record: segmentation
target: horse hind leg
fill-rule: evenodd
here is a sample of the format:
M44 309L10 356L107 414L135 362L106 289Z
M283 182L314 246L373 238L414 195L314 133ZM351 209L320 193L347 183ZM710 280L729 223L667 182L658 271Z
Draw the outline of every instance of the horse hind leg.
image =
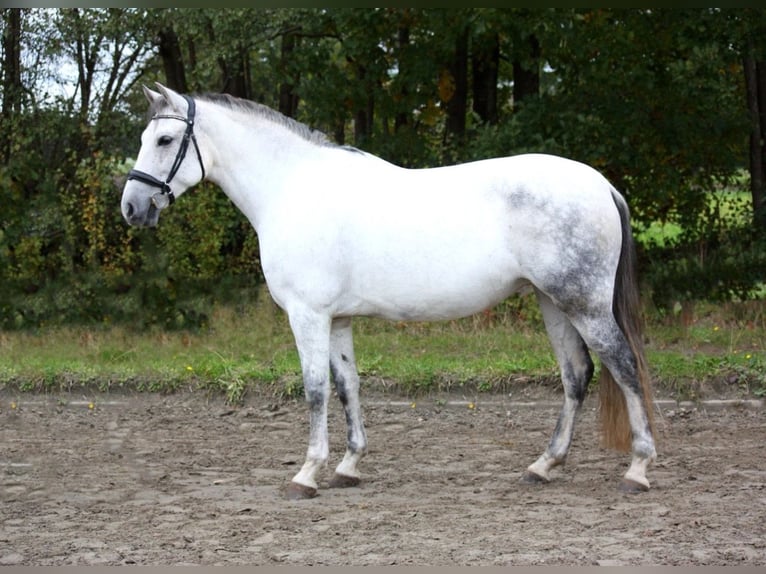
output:
M601 405L602 430L605 446L621 450L632 450L632 462L620 485L621 491L638 492L649 490L650 486L646 475L648 467L656 458L652 418L650 389L645 370L640 363L644 358L636 354L625 335L610 313L604 312L599 320L594 316L579 321L578 328L592 351L598 355L602 363L602 372L599 384L599 391L602 396Z
M359 378L355 362L351 323L350 319L338 319L333 322L330 341L330 369L339 399L344 408L347 430L347 448L343 459L336 469L333 477L330 482L330 487L346 487L357 486L360 481L360 473L357 466L367 451L367 441L365 429L363 423L359 394Z
M588 385L593 375L594 367L584 341L565 314L557 308L548 296L539 291L536 291L547 332L559 365L564 389L564 402L554 432L545 451L522 475L522 481L528 483L549 483L551 469L565 462L572 440L576 417L584 400Z

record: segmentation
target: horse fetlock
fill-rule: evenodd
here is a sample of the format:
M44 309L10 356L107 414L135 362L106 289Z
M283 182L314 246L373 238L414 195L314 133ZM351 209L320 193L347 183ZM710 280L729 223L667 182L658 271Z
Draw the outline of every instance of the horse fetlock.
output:
M649 490L650 484L646 476L646 473L649 466L656 458L656 453L646 457L638 456L634 456L630 467L626 473L620 485L620 490L631 492L641 492Z
M308 457L300 471L296 474L292 480L293 483L307 487L307 488L316 490L318 486L315 478L320 469L326 466L327 457L326 455L322 457Z
M625 473L624 477L626 480L630 480L637 483L645 485L648 489L649 485L648 477L647 479L646 474L645 469L641 469L637 470L632 468Z
M522 477L522 481L526 483L546 483L550 482L550 470L555 467L563 464L565 458L553 457L547 451L539 459L529 466Z
M335 471L336 476L339 475L354 478L358 480L361 475L357 467L358 464L366 451L366 449L362 451L358 451L348 450L345 455L342 461L340 462Z
M647 461L651 463L655 461L657 456L655 445L653 440L650 435L648 436L635 436L632 443L632 451L634 456Z
M313 477L314 476L302 471L293 477L291 483L309 488L317 489L318 485L316 481Z

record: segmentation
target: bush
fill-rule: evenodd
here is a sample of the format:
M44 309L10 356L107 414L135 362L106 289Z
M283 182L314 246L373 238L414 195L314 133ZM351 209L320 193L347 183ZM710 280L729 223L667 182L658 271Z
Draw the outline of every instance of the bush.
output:
M257 250L257 238L249 223L218 189L205 185L180 201L164 215L162 225L156 229L130 229L120 215L121 185L129 166L126 162L95 152L81 160L71 169L61 168L56 175L56 183L34 182L30 201L23 201L24 187L8 175L8 170L0 172L0 200L14 211L10 224L0 232L0 329L40 328L47 325L124 323L138 327L159 326L167 329L204 327L214 304L253 301L261 279Z
M703 300L718 302L741 301L762 297L766 283L766 235L752 225L748 193L721 192L711 195L702 216L693 221L686 220L686 227L679 227L679 232L671 237L650 237L645 240L641 251L643 275L646 288L650 293L653 302L659 309L668 309L676 302Z

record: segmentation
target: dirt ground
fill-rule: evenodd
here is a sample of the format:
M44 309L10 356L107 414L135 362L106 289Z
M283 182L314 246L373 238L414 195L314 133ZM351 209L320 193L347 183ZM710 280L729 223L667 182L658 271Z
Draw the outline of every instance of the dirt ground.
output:
M318 498L305 501L285 501L282 490L302 463L307 439L307 415L303 404L250 395L238 408L199 393L58 395L0 395L0 565L182 564L419 565L766 565L766 410L762 406L685 408L665 402L659 424L659 460L649 473L652 491L638 495L621 494L616 487L630 457L599 449L594 397L587 400L567 465L557 470L550 485L526 486L518 480L525 467L541 453L555 424L559 399L553 390L514 395L479 395L474 404L455 394L417 399L365 393L365 417L371 450L362 464L363 484L353 489L321 489ZM325 485L343 454L345 429L339 405L331 410L331 462L322 479Z

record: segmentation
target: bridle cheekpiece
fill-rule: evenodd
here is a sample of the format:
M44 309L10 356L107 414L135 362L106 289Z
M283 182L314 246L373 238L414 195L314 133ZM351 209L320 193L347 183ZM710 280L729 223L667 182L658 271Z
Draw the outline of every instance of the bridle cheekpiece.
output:
M164 182L142 171L134 169L128 172L127 180L137 180L150 186L160 188L160 193L152 197L152 202L156 207L160 207L155 199L158 195L167 197L169 204L175 202L175 197L169 185L175 176L186 155L190 140L194 145L202 174L201 180L205 178L205 169L196 139L193 132L195 116L195 104L193 99L186 95L182 95L188 105L187 117L169 114L155 114L150 120L165 119L176 119L186 123L186 129L178 151L168 176Z

